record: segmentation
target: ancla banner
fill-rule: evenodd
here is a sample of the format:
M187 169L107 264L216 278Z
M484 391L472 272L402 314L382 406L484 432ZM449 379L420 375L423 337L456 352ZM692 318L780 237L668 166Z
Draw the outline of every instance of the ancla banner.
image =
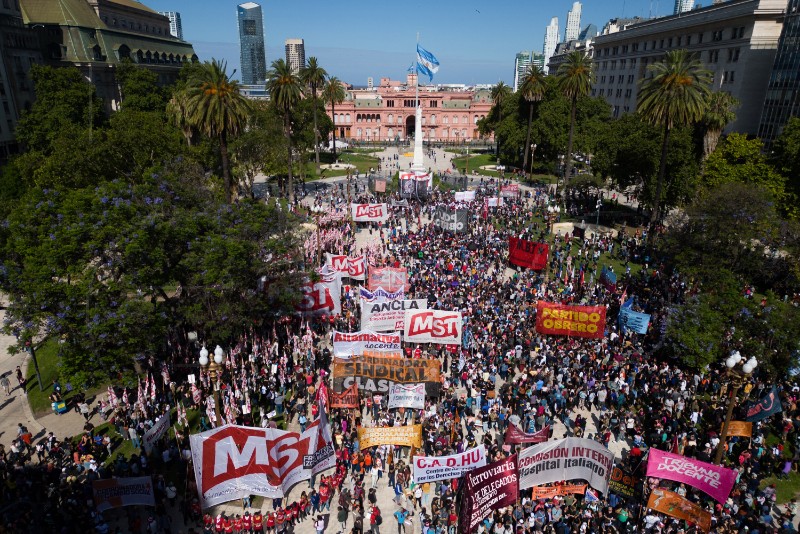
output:
M707 511L700 506L686 499L677 493L661 488L654 488L651 493L647 505L648 508L675 518L695 524L706 532L710 532L711 522L711 513Z
M399 333L381 334L375 332L363 331L348 333L335 331L333 335L333 355L339 358L349 358L353 356L361 355L367 350L381 352L399 352L401 349L401 338Z
M604 306L571 306L541 301L537 302L536 332L555 335L562 335L589 338L602 338L604 335L606 315L606 310Z
M331 408L359 408L359 397L358 386L354 382L354 384L341 393L332 392L331 397Z
M509 261L511 264L535 270L542 270L546 268L547 264L549 249L549 245L545 243L538 243L513 237L509 237Z
M532 446L520 451L519 459L520 488L524 489L549 483L573 480L584 480L592 487L604 493L608 492L608 485L613 465L614 455L608 448L593 440L582 438L569 437Z
M453 210L443 206L438 206L432 223L438 228L445 231L454 232L465 232L468 227L468 219L469 213L467 209L457 209Z
M777 389L773 386L769 393L766 395L756 403L748 404L747 411L746 421L751 422L755 422L760 421L774 414L782 411L782 406Z
M388 209L387 204L383 203L377 204L355 204L351 204L352 217L355 222L385 222L388 218Z
M326 253L326 264L334 271L342 273L343 276L358 280L365 280L365 275L366 263L364 255L353 258L351 258L346 255L337 255Z
M503 442L505 444L543 443L549 440L550 426L545 426L539 431L532 434L523 432L515 424L509 424L506 431Z
M381 288L390 293L400 291L407 291L411 288L408 279L407 268L393 268L387 267L385 268L370 268L368 275L368 290L373 291Z
M294 484L335 466L336 460L329 427L323 411L321 417L312 422L302 434L270 428L266 429L232 425L226 425L198 434L190 435L190 442L196 481L203 508L252 495L259 495L269 498L282 498Z
M149 455L158 439L170 428L170 414L167 412L157 419L155 423L144 435L142 440L142 444L147 454Z
M652 447L648 453L649 455L646 476L670 480L684 483L704 492L721 503L725 503L737 477L737 471L668 452L662 451Z
M435 481L459 478L463 475L475 469L486 465L486 454L484 445L476 447L455 455L433 457L429 456L413 456L413 479L416 484L421 484Z
M417 384L405 384L395 383L390 387L389 394L388 408L405 408L420 409L424 408L425 400L425 384L421 383Z
M422 310L427 309L427 299L403 300L401 295L401 298L396 300L387 300L383 302L370 302L365 300L361 300L361 326L362 330L386 331L403 330L404 322L405 310Z
M404 338L406 342L461 345L462 331L462 319L461 312L455 311L433 310L406 310L404 317Z
M478 524L492 512L513 505L519 496L519 481L517 465L517 455L513 455L508 458L473 470L466 473L461 495L461 508L459 522L459 531L463 534L474 532Z
M103 512L112 508L136 505L149 506L155 506L154 490L151 477L135 477L94 480L92 484L93 497L97 512Z
M358 427L357 431L357 435L359 442L359 446L361 450L375 446L384 445L397 445L421 448L422 444L422 425L412 425L410 426L388 427L376 427L370 428L362 427Z

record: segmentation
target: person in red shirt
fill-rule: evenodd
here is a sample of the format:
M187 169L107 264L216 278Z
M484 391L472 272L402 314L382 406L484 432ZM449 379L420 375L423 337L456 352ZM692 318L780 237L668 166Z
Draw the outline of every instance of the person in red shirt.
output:
M284 528L284 524L286 520L286 514L282 507L278 507L275 513L275 523L277 532L283 532Z
M267 516L265 523L266 521L266 531L268 534L270 533L274 533L275 531L275 514L276 513L272 512Z
M251 517L248 511L246 511L242 519L242 531L248 533L252 533L252 529L253 525Z
M233 529L235 534L241 534L242 530L243 523L241 517L242 516L236 515L234 520L233 523Z
M263 517L260 511L256 511L253 516L253 530L254 534L263 534Z
M225 517L224 522L224 530L225 534L233 534L233 522L231 518Z
M208 513L206 513L203 517L204 530L209 531L213 530L214 524L214 518Z
M224 514L221 513L216 517L215 522L215 529L216 533L220 534L220 533L224 532L224 518L225 520Z
M328 485L327 480L321 483L319 491L320 497L320 509L323 510L327 509L329 512L330 508L330 489Z

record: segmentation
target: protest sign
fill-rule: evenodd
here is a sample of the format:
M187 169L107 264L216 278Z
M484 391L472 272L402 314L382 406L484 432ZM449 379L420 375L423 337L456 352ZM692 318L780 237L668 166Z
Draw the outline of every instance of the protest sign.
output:
M519 479L517 467L517 455L513 455L507 458L473 470L467 473L464 477L463 491L461 495L461 506L459 522L459 531L463 534L474 532L478 524L494 510L498 510L514 504L519 496Z
M509 263L522 267L529 268L536 270L542 270L546 268L547 264L549 249L549 245L545 243L538 243L523 239L512 237L508 237L509 259Z
M341 393L331 392L331 408L359 408L359 396L358 387L355 383Z
M382 302L394 300L402 300L404 297L404 290L401 288L400 290L393 292L388 292L380 287L376 288L375 291L370 291L362 286L359 290L359 295L362 301L375 302Z
M148 455L150 454L155 444L158 440L170 427L170 414L167 412L157 419L155 423L144 435L142 439L142 445Z
M510 423L507 427L503 442L510 444L539 443L546 442L549 438L550 426L546 426L539 431L532 434L523 432L515 425Z
M475 200L476 195L476 191L466 191L462 192L455 192L455 202L471 202Z
M593 440L570 437L531 446L521 451L519 457L520 488L524 489L549 483L573 480L584 480L592 487L606 494L613 464L614 455L608 448Z
M421 448L422 444L422 425L409 425L411 426L387 427L358 427L357 432L359 443L359 447L361 450L375 446L384 445L397 445Z
M422 358L414 359L365 355L354 357L348 360L333 360L334 391L342 391L357 382L359 390L371 393L388 393L390 386L394 383L425 383L427 396L437 397L441 386L440 379L441 362L437 359Z
M125 477L96 480L92 482L93 499L98 513L114 508L137 505L146 506L155 506L155 495L152 480L150 476L144 477Z
M341 314L341 274L331 271L331 274L325 274L317 281L307 281L299 286L302 293L302 297L299 303L296 307L299 312L304 315L337 315Z
M355 356L362 355L365 349L378 352L399 352L401 349L401 338L399 333L387 333L383 334L369 331L363 331L348 333L335 331L332 340L334 356L341 358L348 358Z
M620 308L618 321L620 329L624 332L627 330L631 330L639 334L646 334L649 326L650 315L648 314L633 311L628 306Z
M387 204L383 203L377 204L359 204L353 203L351 206L352 219L356 222L377 222L381 223L387 220L389 216Z
M543 334L574 336L588 338L600 338L604 337L606 310L605 306L572 306L545 302L540 300L537 304L536 331Z
M462 317L460 311L433 310L404 310L404 341L408 342L461 345L462 337Z
M587 484L562 484L564 485L535 487L531 488L532 496L532 500L545 499L551 499L557 496L561 496L571 494L584 494L587 488Z
M403 408L422 409L425 405L425 385L421 383L419 384L407 384L395 383L390 386L389 391L389 395L388 408Z
M365 280L365 275L366 263L364 255L351 258L346 255L337 255L326 253L326 264L330 269L350 278L358 280Z
M612 471L608 489L618 495L629 498L633 498L636 492L636 487L639 481L636 477L625 470L617 466L612 469Z
M389 267L381 268L374 268L370 267L368 274L368 290L373 291L381 288L390 293L402 290L407 291L411 288L408 279L407 269L403 268L393 268Z
M387 330L403 330L405 313L404 315L405 310L426 310L428 305L426 299L404 300L401 298L397 300L386 300L383 302L370 302L365 300L361 300L361 326L362 330L386 331Z
M654 448L650 448L646 476L660 478L684 483L704 492L718 501L724 504L737 478L737 472L734 470L667 452Z
M443 206L438 206L433 219L433 225L443 231L456 232L465 232L468 228L468 220L469 214L467 209L457 209L453 210Z
M520 189L519 184L514 183L509 185L501 186L500 191L500 197L516 197L520 195Z
M752 422L738 421L730 421L728 428L728 436L752 437ZM722 433L722 426L719 432Z
M761 398L758 402L749 404L747 408L747 412L746 421L751 422L758 422L774 414L782 411L782 406L777 389L773 386L768 394Z
M458 478L472 470L486 465L486 454L484 445L476 447L454 455L433 457L429 456L413 456L413 479L416 484L421 484L435 481Z
M651 509L675 518L696 524L699 527L705 532L709 532L711 527L711 513L705 510L698 505L686 499L677 493L658 487L653 489L648 500L647 507Z

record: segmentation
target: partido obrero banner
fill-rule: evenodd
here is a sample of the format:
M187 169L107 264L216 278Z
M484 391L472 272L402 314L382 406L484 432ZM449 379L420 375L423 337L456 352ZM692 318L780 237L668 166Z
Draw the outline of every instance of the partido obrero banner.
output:
M399 333L391 333L384 334L367 331L363 331L348 333L335 331L332 340L334 357L343 358L348 358L361 355L367 350L379 352L399 352L401 349L401 337Z
M461 312L440 310L406 310L404 317L404 342L427 343L457 345L461 346L462 332L462 319Z
M326 264L334 271L342 273L342 275L357 280L365 280L366 264L364 255L351 258L345 255L337 255L326 253Z
M441 230L452 232L465 232L468 228L468 223L469 213L467 209L450 209L443 206L438 206L433 221L434 225Z
M513 237L509 237L509 261L511 264L535 270L544 270L547 266L549 249L549 245L545 243L538 243L523 239Z
M691 486L704 492L721 503L725 503L737 478L737 472L723 467L652 448L648 452L647 476L681 482Z
M342 391L356 382L360 391L371 393L388 393L390 386L394 383L425 383L427 396L438 397L440 389L440 372L441 364L438 359L431 359L425 358L415 359L369 356L364 355L345 360L334 360L333 365L334 391Z
M391 385L389 392L388 408L402 408L423 409L425 405L425 386L423 383L417 384L404 384L396 383Z
M562 335L589 338L603 338L605 329L606 311L605 306L571 306L541 301L537 303L536 332L553 335Z
M413 479L416 484L421 484L435 481L459 478L463 475L475 469L486 465L486 454L484 445L469 449L462 453L446 456L413 456Z
M356 222L377 222L382 223L388 219L388 209L387 204L383 203L377 204L355 204L351 204L352 219Z
M151 477L141 477L115 478L110 479L96 480L92 482L93 499L98 512L103 512L109 509L120 507L137 505L146 506L155 506L154 490Z
M386 300L383 302L372 302L361 300L361 326L362 330L369 330L380 331L395 330L402 331L404 327L405 310L422 310L427 309L427 299L403 300L402 298L397 300Z
M606 494L615 455L607 448L601 444L589 439L569 437L531 446L521 451L519 457L520 488L525 489L554 482L574 480L584 480L592 487Z
M359 442L359 447L361 450L375 446L384 445L397 445L421 448L422 444L422 425L409 425L411 426L388 427L371 427L373 428L360 427L356 430Z
M335 466L335 455L329 427L324 416L314 420L302 434L270 428L259 428L231 425L226 425L198 434L190 435L190 442L196 481L203 508L252 495L259 495L269 498L282 498L290 488L299 482Z
M463 534L474 532L478 524L494 510L498 510L514 504L518 498L520 488L517 461L517 455L513 455L508 458L473 470L466 474L461 499L461 507L459 521L459 531Z

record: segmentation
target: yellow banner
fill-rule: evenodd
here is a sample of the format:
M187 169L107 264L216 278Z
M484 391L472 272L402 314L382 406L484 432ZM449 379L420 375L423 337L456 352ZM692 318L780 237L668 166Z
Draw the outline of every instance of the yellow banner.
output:
M370 447L389 444L421 448L422 442L422 425L413 425L411 426L389 427L381 427L371 428L359 427L357 432L359 443L359 448L363 450Z
M728 428L728 437L733 436L752 437L752 422L736 421L730 421ZM722 429L719 431L722 432Z

